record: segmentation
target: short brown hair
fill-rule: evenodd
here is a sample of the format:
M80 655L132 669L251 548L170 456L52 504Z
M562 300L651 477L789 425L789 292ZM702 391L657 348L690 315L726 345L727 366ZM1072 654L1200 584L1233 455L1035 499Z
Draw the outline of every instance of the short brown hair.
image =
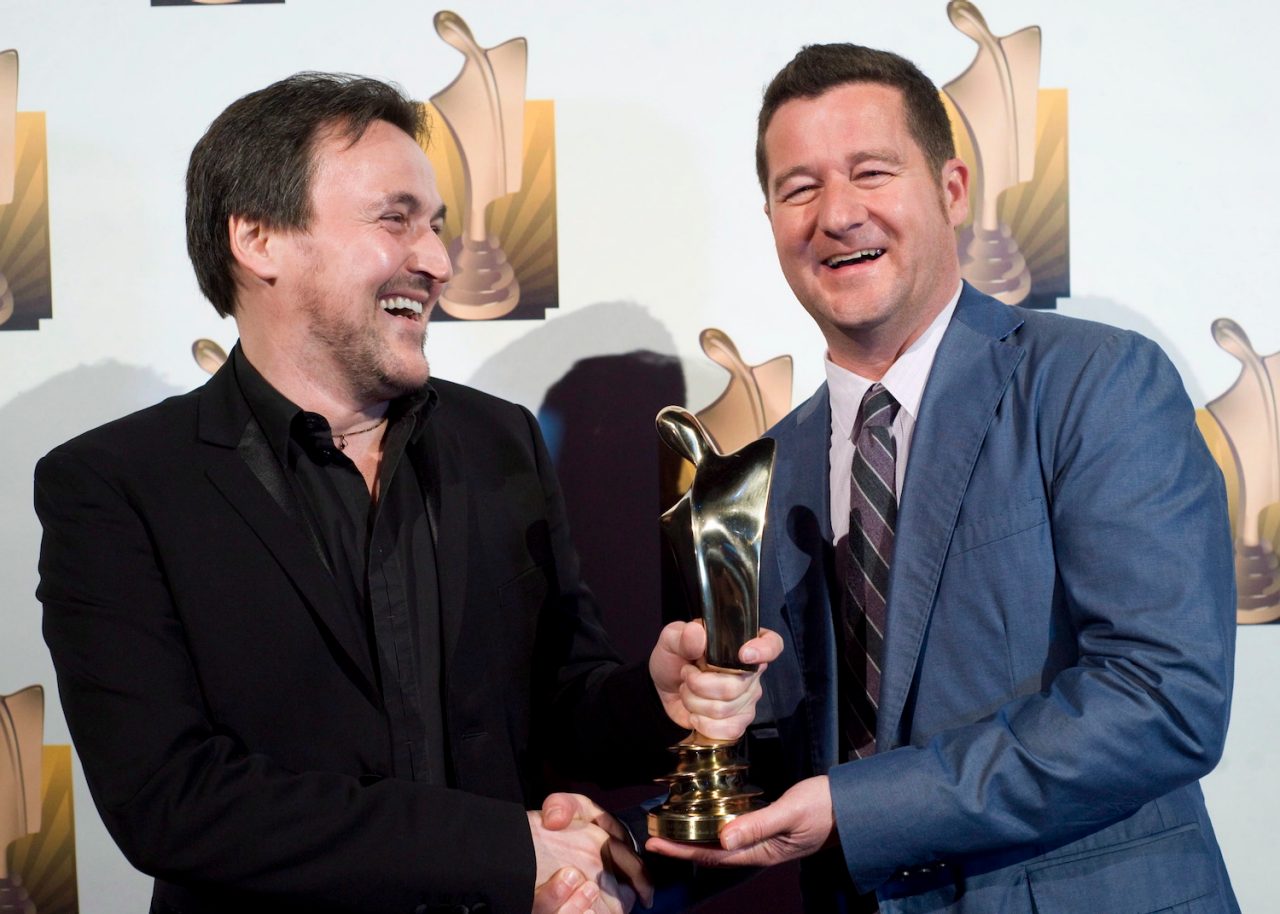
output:
M815 98L837 86L853 83L876 83L900 90L903 97L908 130L921 149L935 174L940 174L943 164L956 155L950 122L936 86L910 61L894 53L846 43L806 45L773 79L765 90L758 118L756 164L760 186L767 196L767 161L765 149L765 134L774 115L783 104L796 98Z
M355 144L373 121L385 120L416 139L426 131L424 111L394 86L377 80L348 74L301 72L241 98L222 111L193 149L186 177L187 203L186 208L187 246L200 288L221 316L234 315L236 294L227 222L233 214L261 221L269 227L306 230L311 218L310 182L315 169L314 148L323 131L334 130Z

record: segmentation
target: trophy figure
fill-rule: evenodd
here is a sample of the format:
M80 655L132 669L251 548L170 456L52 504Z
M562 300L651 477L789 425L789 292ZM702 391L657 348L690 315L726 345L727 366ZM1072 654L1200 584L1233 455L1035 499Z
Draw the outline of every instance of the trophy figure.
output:
M972 225L962 232L959 242L962 273L975 287L1010 306L1025 300L1031 289L1031 274L1008 225L999 220L998 198L1006 189L1033 178L1035 162L1035 130L1040 61L1040 29L1034 25L999 39L992 34L978 8L967 0L950 0L946 11L954 26L978 44L977 54L967 70L942 88L955 106L970 136L976 157Z
M1221 318L1212 323L1212 334L1217 345L1241 362L1242 371L1231 389L1206 405L1226 436L1240 483L1238 535L1235 544L1238 623L1268 623L1280 619L1280 561L1262 527L1263 511L1280 500L1280 422L1274 380L1280 368L1280 352L1266 357L1259 356L1242 328L1231 319Z
M690 489L661 518L662 529L672 549L691 608L700 611L708 635L704 667L726 671L752 671L756 667L742 664L737 657L743 644L759 633L758 585L761 547L776 444L770 439L759 439L726 456L719 452L695 416L680 407L665 407L656 418L661 440L696 467ZM746 767L735 752L736 742L710 739L694 731L671 750L677 755L676 771L660 780L670 786L667 800L648 815L648 834L684 842L715 842L723 824L759 806L759 790L745 784Z
M461 17L450 11L439 11L433 19L439 37L465 55L464 67L451 84L430 99L449 127L459 150L466 182L461 234L449 248L456 273L440 299L441 307L451 316L462 319L490 319L505 316L517 306L521 289L497 237L488 234L485 216L487 207L496 199L520 190L522 179L522 158L527 46L525 38L515 38L489 49L482 49Z
M0 52L0 207L12 203L15 189L17 142L17 113L18 55L15 49ZM15 302L12 287L0 268L0 325L4 324L14 314Z
M36 910L18 875L8 871L8 847L12 842L41 830L41 787L44 696L42 687L35 685L8 696L0 696L0 911L21 914L35 914Z

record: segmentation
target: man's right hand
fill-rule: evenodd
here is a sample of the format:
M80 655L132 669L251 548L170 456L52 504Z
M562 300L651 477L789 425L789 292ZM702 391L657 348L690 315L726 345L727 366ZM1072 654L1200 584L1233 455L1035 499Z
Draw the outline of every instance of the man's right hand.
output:
M582 816L558 825L554 829L544 826L542 812L527 812L535 852L536 866L534 914L573 914L590 911L594 914L626 914L634 904L638 892L649 894L650 889L641 864L619 826L617 836ZM586 797L580 801L594 807Z

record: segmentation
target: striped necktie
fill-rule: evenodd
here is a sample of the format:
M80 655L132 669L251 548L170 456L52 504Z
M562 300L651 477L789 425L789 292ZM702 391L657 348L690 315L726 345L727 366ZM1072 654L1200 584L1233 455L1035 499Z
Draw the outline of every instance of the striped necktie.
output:
M897 508L896 483L896 446L890 430L900 404L877 382L865 394L860 407L861 422L851 469L850 518L844 561L839 675L841 759L865 758L876 751L875 735L888 590Z

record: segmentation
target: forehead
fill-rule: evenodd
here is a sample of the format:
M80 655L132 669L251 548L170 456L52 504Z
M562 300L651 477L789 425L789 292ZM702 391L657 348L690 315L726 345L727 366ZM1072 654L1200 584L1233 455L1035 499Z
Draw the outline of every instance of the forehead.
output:
M410 194L434 210L441 203L432 166L417 142L402 130L386 121L372 121L356 142L339 130L328 130L318 138L313 155L312 199L319 205L327 201L373 199Z
M908 131L904 99L901 90L884 84L861 82L837 85L816 96L791 99L778 107L765 132L764 143L770 173L804 163L809 159L834 154L842 157L888 147L905 155L919 149Z

